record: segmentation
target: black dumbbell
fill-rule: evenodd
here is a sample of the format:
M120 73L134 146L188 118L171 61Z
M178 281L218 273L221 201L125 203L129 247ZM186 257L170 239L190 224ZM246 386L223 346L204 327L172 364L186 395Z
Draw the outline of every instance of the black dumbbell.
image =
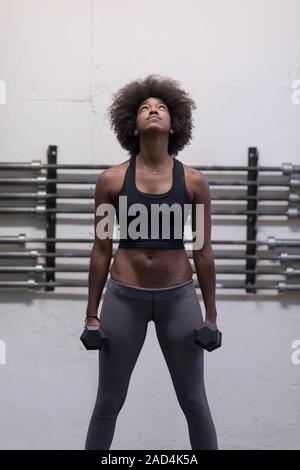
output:
M210 352L222 346L222 332L218 330L216 326L212 324L203 323L199 330L194 329L194 337L195 343L199 345L204 349Z
M86 325L83 332L80 337L80 339L87 350L101 350L105 343L107 339L107 336L103 329L101 325ZM97 318L96 316L93 318Z

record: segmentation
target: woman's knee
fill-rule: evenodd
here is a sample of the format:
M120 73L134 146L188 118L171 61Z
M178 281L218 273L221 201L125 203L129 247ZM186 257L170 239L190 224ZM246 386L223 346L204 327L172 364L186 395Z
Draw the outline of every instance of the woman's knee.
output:
M192 412L194 413L197 412L200 414L206 414L208 409L209 409L206 397L202 394L197 394L199 395L185 395L187 396L181 398L181 406L184 412Z
M123 405L124 401L123 399L114 397L110 395L102 395L96 402L95 406L94 413L97 417L105 417L105 416L109 417L118 415Z

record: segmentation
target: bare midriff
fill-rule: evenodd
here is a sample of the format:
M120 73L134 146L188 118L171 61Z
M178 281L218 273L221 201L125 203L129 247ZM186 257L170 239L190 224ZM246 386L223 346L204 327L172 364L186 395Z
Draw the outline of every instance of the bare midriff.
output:
M116 280L123 283L138 287L151 288L157 288L170 287L187 281L192 279L192 268L185 249L147 249L143 248L133 249L129 249L119 248L115 254L113 263L111 267L110 272L112 279Z

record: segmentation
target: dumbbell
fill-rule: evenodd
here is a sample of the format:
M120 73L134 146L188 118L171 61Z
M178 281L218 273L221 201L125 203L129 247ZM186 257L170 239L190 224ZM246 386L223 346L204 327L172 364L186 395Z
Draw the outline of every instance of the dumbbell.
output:
M87 350L101 350L107 340L107 336L103 329L101 325L86 325L83 332L80 337L80 339ZM99 318L95 316L94 316L94 318Z
M204 349L210 352L222 346L222 332L218 330L216 326L212 324L203 323L199 329L194 329L194 339L195 343L199 345Z

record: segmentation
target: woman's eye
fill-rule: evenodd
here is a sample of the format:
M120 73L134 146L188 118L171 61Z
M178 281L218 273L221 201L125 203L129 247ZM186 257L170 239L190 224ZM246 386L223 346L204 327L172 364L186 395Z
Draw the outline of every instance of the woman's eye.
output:
M147 108L146 104L145 106L144 106L139 110L143 111L142 110ZM165 110L167 108L163 105L158 106L161 108L162 106Z

